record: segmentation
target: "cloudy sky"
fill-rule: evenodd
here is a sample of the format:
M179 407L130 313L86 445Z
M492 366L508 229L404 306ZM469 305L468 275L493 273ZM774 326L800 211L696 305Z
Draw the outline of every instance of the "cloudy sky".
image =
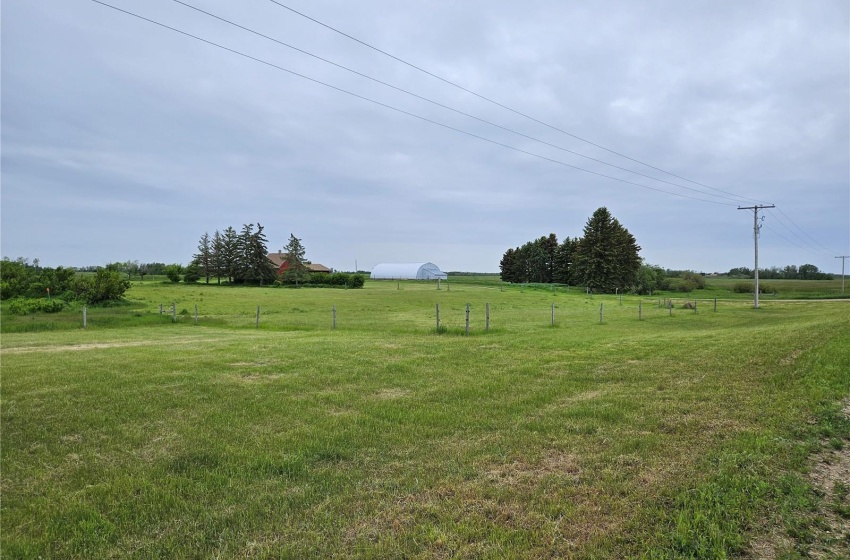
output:
M2 8L2 256L38 258L42 264L79 266L127 260L189 263L202 233L255 222L264 225L271 251L284 246L291 232L303 240L309 259L341 270L368 269L381 262L434 262L445 270L496 272L504 250L543 235L578 236L593 210L605 205L636 238L649 263L708 272L753 265L753 212L736 208L768 203L760 239L760 266L812 263L829 272L842 269L835 255L850 255L850 17L846 0L737 2L496 0L434 1L184 0L188 4L249 29L245 30L171 0L105 0L113 5L233 50L229 51L87 0L6 0ZM410 95L290 48L281 42L419 96ZM291 11L299 12L409 63L401 62Z

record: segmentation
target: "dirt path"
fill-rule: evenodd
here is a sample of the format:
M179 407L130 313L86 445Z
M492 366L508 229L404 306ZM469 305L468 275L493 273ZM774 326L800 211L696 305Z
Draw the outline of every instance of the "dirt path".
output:
M219 341L223 339L217 338L209 338L208 337L186 337L165 339L132 341L77 344L69 344L0 348L0 355L13 354L78 351L89 350L117 348L147 346L181 345L202 342L206 343Z
M809 534L796 542L780 527L774 527L754 540L750 548L748 557L759 560L774 560L787 557L796 557L800 554L807 558L827 560L850 559L850 441L826 441L823 451L812 459L809 479L817 494L822 498L817 510L806 514ZM844 401L843 414L850 420L850 397Z

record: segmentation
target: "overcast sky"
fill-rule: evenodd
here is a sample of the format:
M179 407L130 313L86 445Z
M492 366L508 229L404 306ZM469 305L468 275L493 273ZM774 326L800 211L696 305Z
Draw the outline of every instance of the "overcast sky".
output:
M850 17L846 0L574 2L547 0L506 1L284 0L280 3L517 112L510 111L395 60L267 0L185 0L189 4L290 45L483 120L477 120L389 88L169 0L107 0L114 5L261 60L423 118L401 113L86 0L5 0L2 13L2 256L37 258L46 266L80 266L127 260L189 263L203 233L260 222L273 251L283 247L291 232L303 240L309 259L340 270L367 269L381 262L434 262L444 270L496 272L504 250L544 235L577 236L594 210L604 205L637 238L645 261L670 268L721 271L753 264L753 212L736 207L769 204L760 237L760 266L812 263L824 270L841 271L840 255L850 255ZM638 175L586 158L592 158L649 176ZM576 167L630 182L600 177Z

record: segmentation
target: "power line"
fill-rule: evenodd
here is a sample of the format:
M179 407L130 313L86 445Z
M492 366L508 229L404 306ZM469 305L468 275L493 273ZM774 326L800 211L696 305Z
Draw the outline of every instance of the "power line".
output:
M695 181L668 171L593 142L519 111L440 76L368 43L314 18L296 10L276 0L269 1L287 10L375 51L445 83L499 107L573 138L618 156L693 184L729 195L738 198L754 202L764 202L751 198L742 196Z
M693 200L727 206L735 206L731 204L699 198L637 183L583 168L490 139L416 114L381 102L327 83L242 52L192 34L98 0L90 0L96 3L172 31L260 63L295 76L374 104L421 120L495 145L560 165L605 178L647 189Z
M785 224L783 220L791 221L784 213L778 214L770 213L775 219L776 217L778 223L808 247L801 247L793 243L795 246L812 253L821 256L826 256L830 254L828 251L821 251L811 243L802 237L787 225ZM785 216L784 218L780 216Z
M442 108L522 137L579 157L646 178L703 195L724 199L736 202L740 199L751 200L734 194L735 198L707 192L662 179L610 163L563 147L537 138L452 107L373 77L287 43L194 6L180 0L172 0L172 1L213 18L308 56L392 89Z
M791 224L808 237L824 250L826 253L830 253L829 249L828 249L821 244L804 230L791 220L791 218L786 215L780 208L775 209L791 223Z
M761 224L777 236L785 241L790 244L804 251L812 253L811 250L798 244L791 240L790 240L765 223L766 224Z

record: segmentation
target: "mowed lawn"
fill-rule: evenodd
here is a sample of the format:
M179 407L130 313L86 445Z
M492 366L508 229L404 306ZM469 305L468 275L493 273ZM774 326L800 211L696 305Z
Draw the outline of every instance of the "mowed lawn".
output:
M850 302L765 302L755 311L749 301L700 303L697 311L660 308L655 299L588 297L584 293L458 284L437 291L433 284L368 282L363 290L240 288L134 283L127 306L88 310L88 329L82 330L79 309L60 316L2 317L2 554L4 558L232 558L390 557L433 558L528 558L721 557L746 553L750 542L768 530L804 532L797 514L817 499L805 479L806 460L824 441L850 446L850 427L839 411L850 390ZM177 324L157 308L176 302ZM485 305L490 304L490 331L485 330ZM466 303L470 304L470 333L466 335ZM443 329L436 331L437 303Z

